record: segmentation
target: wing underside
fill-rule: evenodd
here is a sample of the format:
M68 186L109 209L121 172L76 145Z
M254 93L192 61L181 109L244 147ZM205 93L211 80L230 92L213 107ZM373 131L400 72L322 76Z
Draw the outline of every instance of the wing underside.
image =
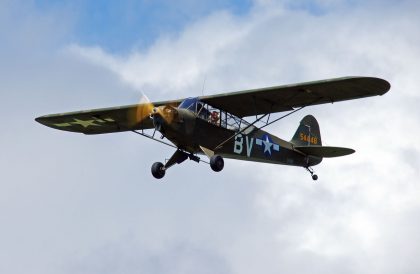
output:
M383 79L370 77L347 77L327 80L264 88L242 91L202 97L199 99L215 107L222 109L239 117L243 117L285 111L289 111L299 107L336 102L367 97L371 96L382 95L390 89L390 84Z

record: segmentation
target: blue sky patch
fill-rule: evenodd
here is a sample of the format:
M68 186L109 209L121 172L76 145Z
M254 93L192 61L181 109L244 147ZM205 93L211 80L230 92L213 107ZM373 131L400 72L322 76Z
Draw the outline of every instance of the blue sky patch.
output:
M102 1L88 1L76 0L72 1L68 0L61 1L53 0L36 0L35 4L38 9L45 10L56 8L65 8L76 17L74 32L76 42L85 45L97 45L111 52L122 52L131 50L133 48L146 48L152 44L160 35L168 33L177 33L183 30L187 24L191 23L216 11L225 10L237 15L244 14L248 12L252 5L252 0L247 0L243 1L235 0L224 1L220 0L193 1L187 0L172 1L168 0L140 0L112 1L108 0Z

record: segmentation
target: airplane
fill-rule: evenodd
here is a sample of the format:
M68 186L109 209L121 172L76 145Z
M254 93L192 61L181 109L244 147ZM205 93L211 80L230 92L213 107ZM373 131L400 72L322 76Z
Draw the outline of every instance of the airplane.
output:
M318 121L311 115L305 116L301 121L294 135L288 142L262 129L308 106L331 103L385 94L392 87L386 80L373 77L345 77L332 79L218 94L214 95L193 97L175 100L141 103L132 105L47 115L36 118L37 122L52 128L89 135L130 131L175 148L175 152L165 163L157 162L152 165L151 170L153 176L158 179L164 178L167 169L176 164L180 164L188 159L209 164L213 171L220 172L224 167L224 158L303 167L311 174L313 180L319 179L312 167L319 164L323 159L348 155L354 153L353 149L341 147L323 146ZM272 113L286 113L278 118L269 120ZM207 157L208 161L201 159L198 155Z

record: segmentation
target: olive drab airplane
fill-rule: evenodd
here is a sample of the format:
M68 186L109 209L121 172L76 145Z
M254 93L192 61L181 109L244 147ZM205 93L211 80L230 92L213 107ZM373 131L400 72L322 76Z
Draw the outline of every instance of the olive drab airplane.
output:
M326 158L343 156L356 152L351 148L323 146L318 121L311 115L305 116L301 121L296 132L289 142L266 132L263 128L308 106L331 103L385 94L390 88L390 84L382 79L370 77L346 77L333 79L257 89L206 96L167 101L142 103L133 105L48 115L35 118L37 122L52 128L73 132L83 133L87 135L130 131L175 148L175 152L165 163L157 162L152 165L151 171L153 176L159 179L164 177L166 170L175 164L179 164L188 159L198 162L209 163L212 170L219 172L224 168L224 158L303 167L312 175L313 181L318 179L312 168ZM286 112L282 116L272 119L271 113ZM209 161L202 160L198 155L208 156Z

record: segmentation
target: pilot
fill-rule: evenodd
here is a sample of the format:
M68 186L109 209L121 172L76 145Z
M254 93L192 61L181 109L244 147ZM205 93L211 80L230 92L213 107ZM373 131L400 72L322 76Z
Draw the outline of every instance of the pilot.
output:
M217 111L212 111L210 117L210 122L217 125L219 124L219 112Z

